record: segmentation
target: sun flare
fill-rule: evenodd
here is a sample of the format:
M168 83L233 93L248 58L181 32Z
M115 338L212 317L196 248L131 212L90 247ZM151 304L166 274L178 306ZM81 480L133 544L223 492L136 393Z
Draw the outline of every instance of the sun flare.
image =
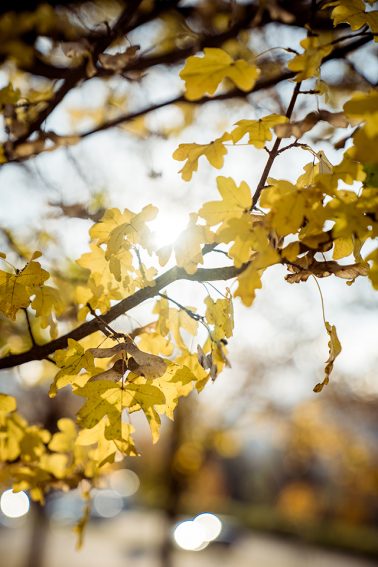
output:
M154 235L154 243L158 249L173 244L178 238L187 225L189 219L187 215L175 212L169 213L165 212L159 214L157 218L150 225Z

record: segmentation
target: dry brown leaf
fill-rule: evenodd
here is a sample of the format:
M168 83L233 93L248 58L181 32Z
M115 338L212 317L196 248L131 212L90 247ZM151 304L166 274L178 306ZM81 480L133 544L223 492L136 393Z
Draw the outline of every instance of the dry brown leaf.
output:
M141 351L134 343L131 339L126 338L124 342L118 344L110 348L93 348L88 351L96 358L109 358L126 352L132 359L129 358L127 362L127 368L133 371L135 374L143 376L148 379L154 379L163 375L166 370L166 363L161 357Z
M308 113L303 120L293 122L289 122L277 125L274 128L276 135L281 138L287 138L293 136L298 139L302 137L304 133L305 133L312 129L319 121L323 121L327 122L336 128L346 128L349 124L349 123L343 112L332 113L326 110L319 110L321 111Z
M333 365L336 358L341 352L342 348L336 332L336 327L328 322L325 322L325 326L330 339L328 343L329 351L329 356L326 362L325 371L325 376L323 382L317 384L313 389L314 392L317 393L321 392L324 386L328 384L330 375L333 369Z
M302 269L297 266L289 265L288 270L293 273L287 275L285 278L289 283L294 283L305 282L312 275L319 278L327 277L333 274L337 277L349 280L348 284L351 283L359 276L367 276L369 268L368 268L367 264L360 263L344 265L341 265L334 261L329 261L319 262L313 259L311 263Z
M99 60L103 68L111 71L119 72L123 70L131 60L135 59L137 52L140 48L140 46L136 45L127 48L124 52L120 52L115 54L102 54L99 56Z

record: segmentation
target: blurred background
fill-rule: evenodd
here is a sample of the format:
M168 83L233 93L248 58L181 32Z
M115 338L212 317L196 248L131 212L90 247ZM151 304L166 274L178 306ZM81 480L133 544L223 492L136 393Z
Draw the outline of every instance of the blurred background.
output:
M329 386L318 396L311 389L321 378L327 350L319 293L313 281L291 285L285 282L283 267L271 268L251 310L235 302L235 333L228 347L231 366L202 392L181 400L173 422L163 422L161 441L153 446L147 422L133 415L139 457L119 461L102 488L96 489L82 549L76 552L74 527L82 516L84 505L79 491L49 494L44 508L31 502L25 492L14 494L7 485L0 488L0 565L6 567L117 566L143 567L217 566L298 567L376 566L378 558L378 464L377 299L369 283L360 277L351 288L330 278L321 281L328 320L336 325L343 348ZM74 259L88 249L88 229L108 206L137 210L152 201L161 210L154 229L161 245L172 242L186 224L187 214L217 196L215 180L218 173L205 162L189 183L184 183L177 172L181 165L171 157L180 142L209 142L242 118L257 118L269 112L281 112L293 87L284 83L270 96L258 92L250 99L213 103L194 109L168 107L122 127L90 136L77 145L43 154L28 162L7 165L0 172L1 197L0 230L1 247L22 258L28 250L41 249L55 270L75 275ZM69 95L49 121L49 127L65 134L101 122L101 109L114 114L136 100L144 104L166 99L172 89L181 89L177 69L157 68L131 85L115 77L104 83L94 78ZM18 396L20 411L30 420L53 430L58 419L76 412L78 403L65 389L52 401L46 395L55 369L46 362L33 362L0 375L1 391ZM265 154L250 147L231 148L221 174L256 185L265 163ZM262 30L244 41L253 53L283 45L294 48L305 35L304 29L279 27L279 32ZM296 149L276 161L271 176L295 180L310 157ZM181 281L169 288L176 300L200 308L206 294ZM118 320L118 328L127 331L151 319L152 300ZM323 151L332 162L340 161L329 132L319 126L314 140L310 135L304 141ZM324 67L323 79L335 82L335 98L322 106L329 109L342 104L344 93L337 92L337 78L342 76L341 62L331 62ZM363 66L365 75L374 79L377 68L373 51L368 47L349 57L355 67ZM134 43L158 42L162 29L157 26L136 30L129 40ZM300 117L317 103L307 98L297 108ZM19 349L21 338L15 330L8 343ZM0 79L5 85L8 74L1 70ZM352 84L363 80L350 74Z

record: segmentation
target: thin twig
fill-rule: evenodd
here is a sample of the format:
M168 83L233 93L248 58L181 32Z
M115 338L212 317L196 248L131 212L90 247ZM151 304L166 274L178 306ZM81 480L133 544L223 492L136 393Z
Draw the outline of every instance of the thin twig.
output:
M259 199L273 164L278 154L279 148L283 138L277 137L273 146L270 152L269 156L257 187L252 199L251 211L253 210ZM297 82L296 84L285 116L289 119L291 118L294 107L300 92L301 82Z
M33 332L29 315L27 308L23 308L23 310L25 314L28 330L31 341L33 346L38 346L38 345L35 339Z

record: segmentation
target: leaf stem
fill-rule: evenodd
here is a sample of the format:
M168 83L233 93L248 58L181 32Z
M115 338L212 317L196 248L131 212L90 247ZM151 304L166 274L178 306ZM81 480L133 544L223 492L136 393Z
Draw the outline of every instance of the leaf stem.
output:
M325 312L325 308L323 295L321 290L320 285L316 277L314 276L312 276L318 288L320 296L321 302L322 311L322 315L325 327L327 328Z
M23 312L24 311L28 329L29 335L33 346L38 346L38 345L35 339L33 332L29 315L27 308L23 308Z

